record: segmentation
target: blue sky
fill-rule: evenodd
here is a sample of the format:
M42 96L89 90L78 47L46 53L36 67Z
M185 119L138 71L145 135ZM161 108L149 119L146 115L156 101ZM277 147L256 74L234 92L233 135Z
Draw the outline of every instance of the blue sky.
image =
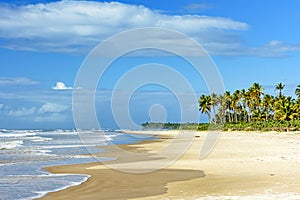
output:
M299 12L300 2L292 0L280 1L267 0L261 1L228 0L224 1L214 0L175 0L156 1L150 0L138 1L130 0L114 2L108 1L53 1L39 0L27 1L23 0L15 1L1 1L0 12L0 128L15 129L74 128L72 113L72 93L77 72L89 51L102 41L113 35L133 28L156 27L172 29L183 33L199 42L209 53L219 69L226 89L231 91L242 88L248 88L254 81L262 84L267 92L275 95L274 85L279 82L283 82L286 86L284 91L285 95L293 95L296 85L300 83L300 43ZM201 77L197 77L185 61L169 56L133 56L120 59L113 64L98 87L96 105L98 118L103 128L118 128L115 122L110 107L110 98L111 91L122 74L138 65L155 62L167 65L177 70L189 80L197 95L207 93L207 89ZM147 121L152 117L157 121L164 120L176 122L180 121L180 112L178 101L166 88L153 85L142 88L135 92L129 104L129 108L133 121L138 124ZM197 105L186 105L188 109L197 109ZM199 115L199 121L206 121L205 116Z

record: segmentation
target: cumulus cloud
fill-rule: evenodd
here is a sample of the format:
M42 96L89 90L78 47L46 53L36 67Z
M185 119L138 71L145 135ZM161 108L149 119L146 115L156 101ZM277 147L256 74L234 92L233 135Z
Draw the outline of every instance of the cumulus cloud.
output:
M246 30L250 27L245 23L222 17L217 17L194 15L169 15L158 12L142 6L132 5L115 2L75 1L58 1L58 2L34 4L15 6L4 5L0 6L0 37L3 41L2 46L8 48L15 49L72 53L76 52L85 53L100 42L108 37L121 31L134 28L149 27L158 27L174 29L195 37L201 38L201 43L207 43L212 42L213 35L217 34L225 39L224 43L232 43L225 38L233 37L231 31L237 31ZM200 7L204 5L192 5L190 7Z
M33 85L38 84L38 82L25 77L0 77L0 86L4 86L19 85Z
M64 84L66 83L61 82L57 82L55 86L52 87L53 90L69 90L73 88L71 87L69 87Z
M139 5L133 5L116 2L107 2L66 0L46 3L20 5L4 4L0 4L0 36L1 42L0 47L18 50L24 50L50 52L58 52L74 54L85 54L102 41L110 36L125 30L136 28L151 27L159 27L177 30L186 34L197 40L210 54L217 55L238 56L245 55L265 57L280 57L288 55L294 51L299 51L300 44L286 44L283 42L271 41L265 45L254 47L245 46L242 41L240 31L245 31L249 29L249 24L224 17L218 17L199 15L177 15L167 14ZM185 52L195 52L191 49L178 41L174 38L169 38L162 35L157 42L163 42L164 44L175 45L185 50ZM183 8L187 11L192 11L211 8L210 4L196 3L187 5Z
M69 109L69 107L61 105L50 103L46 103L39 109L39 113L57 113L65 111Z

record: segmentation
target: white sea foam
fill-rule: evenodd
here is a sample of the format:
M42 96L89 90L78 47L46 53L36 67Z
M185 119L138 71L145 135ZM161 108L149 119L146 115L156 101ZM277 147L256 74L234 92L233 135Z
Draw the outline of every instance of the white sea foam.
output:
M37 136L34 136L26 138L29 139L30 141L37 142L41 142L54 140L52 138L44 137Z
M46 180L53 177L53 178L76 177L80 177L80 180L78 181L66 181L66 184L62 187L58 187L54 188L51 190L46 190L38 191L38 187L34 190L31 191L32 195L29 196L31 197L21 198L23 200L30 200L40 198L46 195L47 193L52 192L63 190L70 187L79 185L86 181L91 177L90 175L80 174L81 175L75 174L53 174L47 173L49 174L33 175L35 176L29 175L7 176L0 180L4 183L8 183L13 182L17 184L23 180L27 180L30 179L35 180L35 181L40 179L42 181L46 179ZM1 196L0 199L2 199Z
M22 140L18 140L16 141L0 141L0 150L11 149L13 149L17 147L22 146L23 142Z
M13 132L9 132L7 133L0 133L0 137L15 137L15 138L19 137L34 136L38 133L32 132L17 132L19 133Z
M85 147L89 146L92 147L97 145L88 145L80 144L78 145L57 145L53 146L55 145L49 146L44 146L41 148L46 149L53 149L66 148L70 148Z
M92 152L100 152L102 151L94 146L107 145L108 141L115 140L120 141L115 137L122 134L109 131L106 132L97 130L92 131L64 130L49 131L33 130L6 130L2 129L0 132L0 150L0 158L1 162L0 167L0 173L4 177L0 181L0 200L31 199L37 198L43 196L47 193L64 189L74 185L78 185L87 180L87 176L70 175L65 177L62 175L47 175L41 169L47 166L84 163L89 162L94 162L95 157L81 154L86 154L87 150L80 147L90 147ZM98 160L116 159L114 158L106 158L99 157ZM120 142L126 142L126 140L122 137ZM7 185L10 187L1 187ZM81 135L85 140L82 140Z
M77 186L80 185L88 180L91 176L89 175L84 175L87 177L84 177L82 181L78 182L70 182L70 184L66 186L52 190L45 191L41 191L35 192L37 195L35 197L23 199L21 200L26 200L37 199L42 197L51 192L54 192L66 189L73 186ZM73 174L69 174L67 175L71 175Z

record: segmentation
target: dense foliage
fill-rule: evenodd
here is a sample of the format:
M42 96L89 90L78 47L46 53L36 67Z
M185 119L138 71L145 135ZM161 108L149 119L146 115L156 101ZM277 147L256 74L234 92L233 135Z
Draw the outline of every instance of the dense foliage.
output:
M187 123L183 124L177 123L145 123L141 125L145 129L153 130L157 129L178 130L192 130L205 131L209 129L212 130L235 131L281 131L279 132L286 131L300 131L300 120L284 121L277 121L271 120L273 121L267 121L245 122L228 122L224 124L219 124L199 123L201 124L193 123Z
M207 130L209 126L209 124L207 123L200 124L196 123L169 123L171 122L165 123L157 123L151 122L153 123L145 122L147 123L143 123L142 126L145 129L151 129L149 130L158 129L176 130Z
M264 93L263 88L259 83L255 83L247 90L244 89L240 90L236 90L231 94L228 90L222 95L210 94L212 95L201 95L199 101L199 110L203 113L207 114L209 121L215 124L237 123L252 122L286 121L300 120L300 85L298 85L295 92L298 98L294 99L290 96L284 96L282 92L285 86L281 83L278 83L275 87L279 92L277 97Z

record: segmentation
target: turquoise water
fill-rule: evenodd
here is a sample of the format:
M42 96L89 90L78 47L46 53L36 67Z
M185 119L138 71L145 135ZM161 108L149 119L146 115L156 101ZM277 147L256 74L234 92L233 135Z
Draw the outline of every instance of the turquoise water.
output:
M84 154L93 153L101 153L101 148L96 147L114 144L125 144L138 142L141 138L136 138L132 136L112 131L64 131L60 130L56 131L44 131L14 130L0 130L0 200L33 199L43 196L49 192L61 190L71 186L78 185L90 178L88 175L64 174L57 175L46 172L43 168L47 166L86 163L91 162L102 161L109 158L95 158L91 156L83 156ZM87 147L81 143L79 135L83 134L88 137L92 138Z

